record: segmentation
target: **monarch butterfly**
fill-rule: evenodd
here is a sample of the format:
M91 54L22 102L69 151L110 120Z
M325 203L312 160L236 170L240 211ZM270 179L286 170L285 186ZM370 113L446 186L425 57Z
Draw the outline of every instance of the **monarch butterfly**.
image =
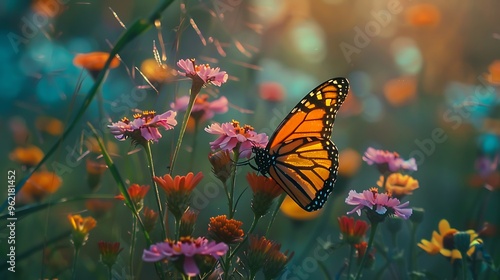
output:
M256 169L261 173L272 177L298 205L307 211L314 211L322 208L332 190L337 177L338 163L338 149L330 139L332 130L337 112L347 96L349 85L348 79L342 78L334 78L319 85L304 97L291 111L274 132L265 148L253 147L252 150L255 154Z

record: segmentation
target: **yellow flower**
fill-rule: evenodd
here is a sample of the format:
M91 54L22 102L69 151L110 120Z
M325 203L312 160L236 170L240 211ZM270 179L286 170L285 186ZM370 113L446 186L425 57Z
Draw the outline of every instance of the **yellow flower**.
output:
M169 68L167 65L163 64L160 65L155 59L148 59L143 61L140 67L141 71L144 75L153 85L157 86L162 84L173 78L177 73L175 70Z
M459 232L456 228L451 228L449 222L443 218L439 223L438 228L439 232L434 231L432 235L431 241L426 240L422 239L418 246L425 251L430 254L435 254L439 253L444 256L451 258L452 263L456 259L461 259L462 257L461 253L456 248L454 241L454 235ZM477 239L478 235L474 230L468 230L464 232L470 235L470 239L471 245L468 251L467 250L467 255L471 256L475 250L475 246L473 246L473 242Z
M97 222L94 218L90 216L83 219L80 215L73 215L69 214L68 219L72 227L72 238L71 240L77 249L84 245L88 238L89 232L95 227Z
M380 187L385 188L386 192L391 194L394 197L399 199L407 195L412 194L412 191L419 188L419 182L412 177L408 175L404 175L400 173L393 173L389 175L385 183L385 186L383 186L384 176L380 176L380 178L377 184Z

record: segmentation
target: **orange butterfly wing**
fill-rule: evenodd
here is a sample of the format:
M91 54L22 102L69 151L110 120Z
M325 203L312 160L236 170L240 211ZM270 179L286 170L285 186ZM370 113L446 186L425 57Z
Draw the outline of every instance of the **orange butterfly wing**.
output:
M322 207L331 191L336 180L338 165L338 150L330 138L336 114L346 97L349 86L347 79L343 78L335 78L321 84L304 97L282 122L271 137L266 149L254 149L256 156L256 161L259 171L269 174L299 206L308 211L318 210Z

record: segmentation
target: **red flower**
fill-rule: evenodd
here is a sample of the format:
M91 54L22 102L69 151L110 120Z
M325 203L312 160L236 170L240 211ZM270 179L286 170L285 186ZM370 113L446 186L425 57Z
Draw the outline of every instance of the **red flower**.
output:
M356 220L351 217L343 216L339 218L338 217L338 221L343 240L352 245L359 244L366 233L369 226L365 221L361 220Z

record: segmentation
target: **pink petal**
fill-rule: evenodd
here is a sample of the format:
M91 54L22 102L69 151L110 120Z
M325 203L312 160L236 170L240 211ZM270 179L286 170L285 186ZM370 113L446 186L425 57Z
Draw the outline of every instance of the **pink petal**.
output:
M185 274L190 277L193 277L199 274L200 273L199 268L198 268L194 259L194 257L187 257L187 255L184 259L183 269Z

